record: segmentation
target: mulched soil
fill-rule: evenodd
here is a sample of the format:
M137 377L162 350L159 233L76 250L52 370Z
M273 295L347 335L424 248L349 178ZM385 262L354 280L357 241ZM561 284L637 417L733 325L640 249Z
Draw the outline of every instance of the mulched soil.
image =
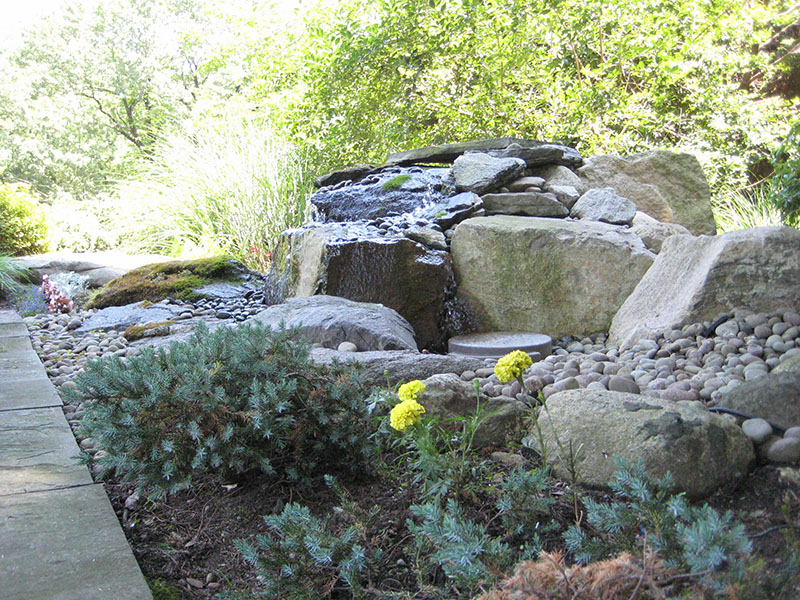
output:
M251 539L267 530L261 515L280 512L288 501L307 505L318 516L329 514L341 502L322 480L310 488L301 488L258 476L233 484L208 476L196 480L192 489L172 496L166 501L151 502L143 499L134 510L128 510L123 507L133 488L129 484L107 483L106 489L143 572L150 581L158 580L162 587L173 587L174 598L194 599L212 598L221 591L258 591L254 572L244 562L234 546L234 539ZM796 600L800 595L800 580L780 579L792 554L786 533L800 533L800 485L780 476L779 468L761 465L734 489L720 490L706 501L720 512L732 510L753 541L755 556L764 560L753 575L753 580L769 581L765 586L773 595L731 596L738 598L773 598L777 600ZM380 580L371 582L375 589L403 593L403 598L435 598L435 590L420 589L413 572L413 544L404 523L411 515L407 507L414 503L417 490L401 481L385 477L349 479L342 474L339 481L363 510L377 507L376 516L369 524L368 538L384 552L378 572ZM574 496L563 483L556 482L551 492L556 501L551 514L557 526L543 536L544 547L550 550L563 548L561 534L575 519ZM478 492L458 499L467 507L467 517L486 521L493 512L492 502ZM598 499L610 500L608 493L582 490ZM507 470L503 465L493 464L492 469ZM332 597L349 597L343 592ZM439 583L446 583L439 572Z

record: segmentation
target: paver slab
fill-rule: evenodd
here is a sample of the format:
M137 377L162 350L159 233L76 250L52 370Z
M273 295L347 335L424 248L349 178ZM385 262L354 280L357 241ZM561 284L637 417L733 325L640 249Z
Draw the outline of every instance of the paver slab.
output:
M29 381L47 379L47 375L44 367L40 361L32 361L24 363L20 361L8 361L4 366L0 359L0 381Z
M27 337L29 335L27 327L21 320L17 322L12 322L0 323L0 338L7 337L14 337L23 336Z
M23 322L21 317L15 311L0 311L0 324L13 323L19 323Z
M10 374L2 376L4 380L9 378L9 375L13 377L13 373L18 369L29 369L36 366L42 366L41 361L35 352L31 351L0 351L0 373L7 370ZM6 340L0 341L2 343L9 339L21 339L19 338L6 338Z
M80 465L72 458L79 453L79 447L59 407L6 411L0 414L0 496L25 492L42 491L92 483L88 470L84 465Z
M11 337L0 338L0 357L6 352L14 352L27 351L33 353L33 348L29 337L17 336Z
M45 376L31 379L6 380L0 383L0 412L10 410L40 408L58 406L62 406L62 402L53 384ZM0 420L6 417L0 416Z
M0 497L0 596L5 600L152 600L152 596L122 532L102 485L90 485L65 489Z

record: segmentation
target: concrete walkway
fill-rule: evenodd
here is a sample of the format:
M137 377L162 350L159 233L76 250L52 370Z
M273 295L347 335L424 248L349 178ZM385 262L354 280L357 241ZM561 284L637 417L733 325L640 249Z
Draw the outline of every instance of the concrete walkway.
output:
M61 401L31 345L26 326L16 312L0 311L0 597L6 600L152 600L152 596L101 484L94 484L87 468L72 459L80 451L61 409Z

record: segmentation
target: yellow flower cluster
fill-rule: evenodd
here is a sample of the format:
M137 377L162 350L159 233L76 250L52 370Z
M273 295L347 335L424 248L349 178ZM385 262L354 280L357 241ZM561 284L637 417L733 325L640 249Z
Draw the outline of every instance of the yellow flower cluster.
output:
M532 360L528 354L520 350L515 350L499 359L494 369L495 374L499 380L504 383L512 381L520 376L528 367L532 365Z
M412 398L403 401L393 407L390 413L390 423L391 427L401 432L420 421L420 414L425 413L425 408L414 399Z
M420 414L425 413L425 408L417 402L417 398L425 392L425 386L420 380L414 380L400 386L398 390L398 396L401 402L394 407L390 413L390 423L391 427L401 432L420 421Z
M421 394L425 392L425 386L420 380L414 380L400 386L398 390L398 396L402 401L411 400L416 400Z

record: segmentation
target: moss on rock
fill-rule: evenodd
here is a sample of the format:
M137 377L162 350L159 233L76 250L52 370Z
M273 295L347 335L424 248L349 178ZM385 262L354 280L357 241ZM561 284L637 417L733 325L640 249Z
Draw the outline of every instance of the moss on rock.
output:
M247 271L243 264L228 256L221 256L187 261L172 261L147 265L133 270L111 281L97 291L87 304L88 308L104 308L110 306L120 306L142 301L158 302L167 296L174 296L183 300L194 300L202 296L197 289L215 281L237 282L240 276Z
M123 336L129 342L135 341L144 337L151 337L163 335L168 335L170 332L170 326L176 322L173 320L169 320L159 322L130 326L124 331Z

